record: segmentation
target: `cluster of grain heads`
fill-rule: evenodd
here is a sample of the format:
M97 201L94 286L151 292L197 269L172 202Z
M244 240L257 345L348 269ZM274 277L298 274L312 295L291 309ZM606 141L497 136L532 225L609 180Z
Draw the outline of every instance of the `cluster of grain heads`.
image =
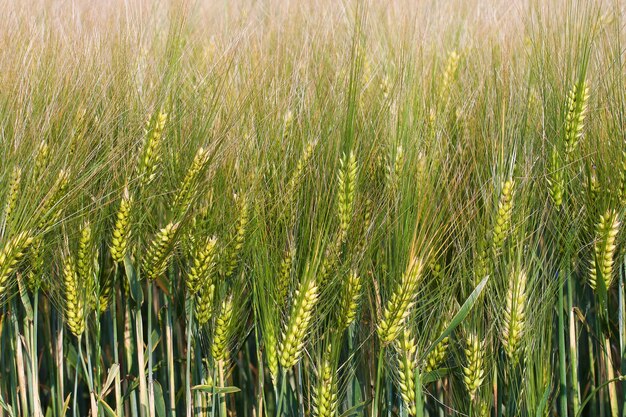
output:
M76 269L75 263L71 256L65 255L63 261L63 280L65 311L65 320L68 327L73 334L77 337L81 336L85 329L85 320L84 309L85 305L83 284L79 279Z
M192 258L192 265L187 276L185 283L188 291L191 296L195 295L200 289L204 285L210 280L211 282L217 253L217 237L212 237L201 241L196 239L196 243Z
M175 237L179 223L170 223L165 227L160 229L153 239L148 247L145 259L144 259L142 267L143 273L151 282L163 274L167 268L169 261L173 254L172 250L175 242Z
M310 277L306 277L295 291L293 295L293 303L286 323L282 335L279 351L279 361L283 369L288 369L294 366L299 360L302 353L311 321L313 317L313 312L318 300L318 287L315 279Z
M0 297L4 296L10 283L9 279L11 278L12 274L24 257L30 246L33 242L33 238L32 233L28 231L24 231L15 235L8 240L0 252Z
M338 392L337 385L337 373L335 355L330 342L322 356L322 360L317 372L317 382L314 387L312 395L313 405L313 416L318 417L333 417L337 415Z
M415 384L415 375L417 364L416 360L417 348L414 337L409 329L405 328L402 332L401 336L396 344L397 350L397 354L399 381L400 392L405 406L408 411L409 415L413 416L417 415L416 393Z
M596 289L597 284L598 272L600 273L600 277L604 280L605 289L610 289L613 281L613 268L614 256L616 248L616 237L619 231L620 223L617 213L611 210L607 210L604 214L600 215L599 220L595 228L595 238L593 246L593 253L590 261L589 272L589 283L592 289Z
M97 252L94 246L91 224L87 221L82 225L77 253L76 270L79 281L84 284L90 306L95 311L98 307L99 299L98 295L99 289L99 284L96 280L95 267L97 263Z
M384 311L377 327L377 332L380 339L384 344L388 344L396 340L402 330L405 319L409 316L412 307L417 296L423 265L422 261L417 258L412 258L409 263L407 269L393 290L393 291L386 303Z
M485 341L479 339L479 337L476 333L471 332L466 335L464 352L465 356L465 363L463 366L463 381L466 387L468 393L471 400L475 401L477 393L483 382L486 374L485 369Z
M509 359L514 365L517 361L520 350L520 345L525 331L526 321L526 310L527 296L526 291L527 277L525 272L522 270L518 272L516 270L509 274L509 283L507 292L506 305L504 312L501 335L502 344Z
M222 361L226 360L228 352L228 347L232 326L231 321L233 317L233 296L228 296L222 303L220 310L216 317L212 343L211 346L211 352L214 360L218 361Z
M347 279L344 284L340 310L339 326L339 330L345 330L355 321L362 295L362 282L360 276L355 270L351 270L348 275Z
M140 182L140 189L142 189L154 180L156 176L158 166L161 160L162 137L168 115L164 112L160 112L148 122L148 126L144 135L144 140L137 167L136 175Z
M512 178L511 178L501 184L500 194L494 221L492 233L492 247L494 254L498 254L501 250L503 244L510 232L511 220L513 208L514 182Z
M560 161L560 156L556 146L552 148L548 179L549 190L549 194L553 204L556 208L562 205L565 186L564 181L564 177Z
M572 154L576 148L583 133L584 123L586 114L589 95L589 89L585 80L581 79L570 90L567 97L565 129L565 151L568 162Z
M117 263L123 262L129 248L131 233L131 214L133 203L133 199L129 192L127 186L124 190L116 216L116 217L110 249L113 260Z

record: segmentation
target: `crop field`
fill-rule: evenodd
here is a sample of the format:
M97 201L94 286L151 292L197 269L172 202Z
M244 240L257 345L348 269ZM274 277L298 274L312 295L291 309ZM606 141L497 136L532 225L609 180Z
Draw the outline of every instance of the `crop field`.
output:
M0 417L292 417L536 417L626 417L626 130L625 3L620 1L545 0L230 0L0 0Z

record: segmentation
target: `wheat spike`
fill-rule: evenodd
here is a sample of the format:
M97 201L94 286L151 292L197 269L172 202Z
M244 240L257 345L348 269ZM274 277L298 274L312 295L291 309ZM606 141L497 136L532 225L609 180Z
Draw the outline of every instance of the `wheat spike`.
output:
M173 202L173 212L179 217L187 211L194 197L200 175L208 163L210 154L205 148L200 147L197 152L182 182L179 187Z
M415 416L417 413L415 382L416 363L415 359L417 348L414 338L408 328L404 328L398 344L397 342L399 384L401 396L410 416Z
M408 316L416 298L420 281L423 265L421 259L413 258L410 262L406 271L386 304L384 312L377 328L377 332L379 337L383 343L389 343L397 339L402 329L402 325L404 321Z
M202 282L212 279L212 275L215 264L217 239L215 236L204 241L195 249L193 257L193 263L187 276L185 283L190 295L195 295L198 291Z
M492 232L492 249L496 255L500 252L503 244L509 233L513 207L514 183L512 179L509 179L502 184L501 191L499 199Z
M620 223L616 211L607 210L604 215L601 215L596 227L596 238L594 242L594 252L590 262L589 273L589 283L592 289L596 290L597 282L597 271L599 270L604 281L605 287L608 291L613 283L613 268L614 256L616 248L616 237L619 231Z
M574 85L568 94L567 101L567 108L565 126L565 151L568 162L572 154L576 148L580 139L583 134L584 122L587 111L587 107L589 95L589 89L585 80L581 80Z
M84 304L82 288L76 270L74 262L70 256L66 256L63 262L63 267L65 307L65 318L69 329L76 337L80 337L85 329Z
M550 170L548 179L549 189L549 194L555 207L560 207L563 201L564 187L564 182L563 173L561 169L560 157L556 147L553 147L551 154L551 159Z
M21 180L22 172L21 168L17 166L13 169L10 179L9 183L9 187L4 210L4 221L6 225L11 223L11 217L15 209L18 197Z
M128 250L131 233L131 213L133 204L133 200L129 193L128 188L125 188L116 217L110 249L113 260L117 263L123 262Z
M239 207L239 215L235 231L235 235L233 241L233 245L228 253L226 269L224 274L227 278L234 272L242 249L244 245L249 219L249 204L246 196L238 197Z
M463 367L463 380L471 400L474 401L478 390L484 381L485 375L484 363L485 345L484 341L480 341L478 337L475 333L470 333L466 338L465 355L466 361Z
M346 330L355 320L357 312L362 295L362 283L360 277L356 271L351 270L345 283L342 297L339 324L339 330Z
M33 238L30 231L25 231L19 233L8 240L4 247L0 252L0 297L5 294L9 284L9 279L17 267L24 257L28 249L33 242Z
M314 279L308 279L296 290L293 299L294 301L289 315L289 319L282 334L282 338L280 346L280 360L281 366L285 369L292 368L299 360L304 347L305 339L312 317L314 308L318 300L318 288Z
M162 275L166 269L173 252L174 238L179 224L169 223L167 226L159 230L150 244L148 248L145 260L142 268L147 278L151 281Z
M167 113L159 112L153 122L152 126L147 128L145 132L143 146L137 166L137 176L140 182L140 188L143 188L152 182L156 176L157 170L161 160L162 135L167 121Z
M510 274L507 295L502 331L502 343L505 351L510 361L514 364L517 362L519 353L520 345L525 329L525 324L526 304L527 300L526 293L526 287L527 277L524 271Z
M313 415L317 417L332 417L337 415L337 377L333 357L332 345L329 343L322 357L322 362L317 374L318 381L313 390Z
M228 346L232 325L231 324L233 309L233 299L231 295L223 301L219 314L216 319L211 348L212 355L214 360L219 361L227 360Z

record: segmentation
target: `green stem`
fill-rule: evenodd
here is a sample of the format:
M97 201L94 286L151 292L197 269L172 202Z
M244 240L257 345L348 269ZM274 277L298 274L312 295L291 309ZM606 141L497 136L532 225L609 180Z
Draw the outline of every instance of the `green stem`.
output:
M153 365L153 351L152 332L153 298L153 285L152 281L149 281L147 290L148 294L147 305L147 322L148 352L148 379L147 383L148 391L148 402L150 417L155 416L154 386Z
M558 311L558 333L559 353L560 375L560 390L559 394L560 404L560 417L567 417L568 413L567 406L567 374L566 361L565 338L564 301L564 281L560 275L559 276Z
M378 405L379 407L380 388L382 376L383 369L384 351L384 346L381 346L380 349L378 360L376 376L375 392L373 400L371 417L379 417L379 410Z
M115 392L116 414L117 417L122 417L122 401L121 378L121 370L119 358L118 330L117 327L117 290L118 268L118 264L116 261L114 272L112 287L111 291L112 295L110 312L112 321L112 325L113 351L114 361L118 366L118 371L115 377Z
M193 409L191 390L191 337L192 331L193 309L193 299L190 297L188 300L188 317L187 338L186 361L185 381L186 403L187 417L192 417L192 407Z
M570 359L571 381L572 397L573 411L577 415L580 405L579 381L578 374L578 353L576 325L574 316L573 293L574 280L568 270L566 279L568 280L567 289L567 293L568 305L567 305L569 320L569 339Z

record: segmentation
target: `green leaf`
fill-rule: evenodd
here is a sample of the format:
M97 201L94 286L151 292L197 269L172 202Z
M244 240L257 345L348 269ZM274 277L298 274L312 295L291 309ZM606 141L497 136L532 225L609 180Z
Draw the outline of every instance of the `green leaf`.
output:
M551 391L551 385L548 381L548 384L545 390L541 400L538 406L537 407L536 413L536 417L542 417L546 415L546 407L549 399L549 395Z
M107 395L107 391L108 391L115 378L119 372L119 365L115 362L109 369L106 381L101 389L100 393L100 397L103 397Z
M154 383L154 397L156 413L158 417L166 417L166 412L164 396L162 388L159 382L155 380Z
M429 384L436 381L449 374L450 370L449 368L441 368L431 371L432 372L427 372L422 374L422 383L425 385Z
M442 333L423 353L424 357L428 355L444 338L448 337L461 322L466 318L487 284L489 276L485 276L482 280L476 287L461 307L459 311L452 319L449 324Z
M113 417L117 417L114 410L101 398L100 397L99 402L105 411L107 416Z
M369 400L364 402L363 402L352 407L344 412L340 417L347 417L355 415L365 415L364 410L365 406L371 401Z
M233 386L223 387L218 387L211 385L197 385L190 388L194 390L207 393L222 394L227 394L236 393L242 391L237 387Z
M129 285L130 292L131 296L138 306L141 306L143 303L143 294L140 281L135 269L132 263L129 255L127 254L124 260L124 264L126 275Z

